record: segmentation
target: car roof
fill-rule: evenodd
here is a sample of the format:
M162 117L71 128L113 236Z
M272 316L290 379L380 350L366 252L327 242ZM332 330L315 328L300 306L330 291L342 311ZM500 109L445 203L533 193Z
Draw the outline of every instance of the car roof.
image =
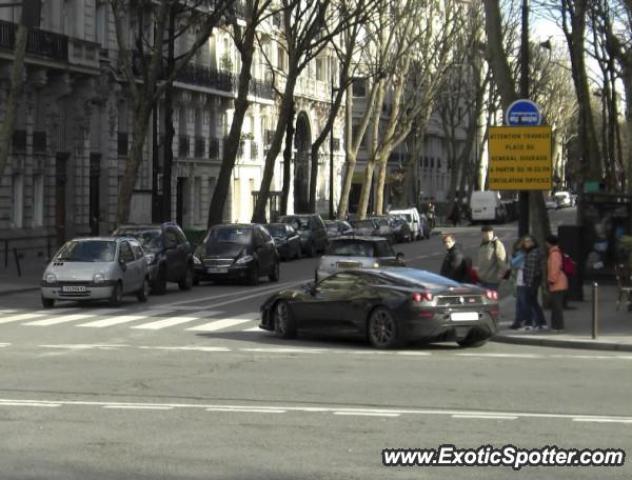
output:
M221 224L215 225L211 227L212 229L219 228L234 228L249 229L253 229L258 226L262 226L260 224L244 223L227 223L225 224Z
M409 267L382 267L378 269L359 268L348 271L356 271L366 273L373 275L385 275L396 280L405 280L409 282L422 284L426 286L441 287L457 287L461 285L457 282L448 278L426 270L417 269Z
M384 237L370 236L363 236L345 235L331 240L331 242L336 242L353 240L357 241L368 242L385 242L388 240Z
M126 238L127 237L122 236L118 237L109 237L103 236L104 237L97 236L93 236L95 237L79 237L73 238L69 241L81 242L86 241L98 241L117 242L122 240Z

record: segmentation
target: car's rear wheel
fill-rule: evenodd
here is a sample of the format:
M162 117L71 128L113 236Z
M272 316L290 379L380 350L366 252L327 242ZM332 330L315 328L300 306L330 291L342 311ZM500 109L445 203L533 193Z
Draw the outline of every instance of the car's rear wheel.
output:
M143 281L142 288L138 291L137 296L139 302L146 302L148 298L150 290L150 286L149 279L146 277Z
M186 291L191 289L193 285L194 281L194 277L193 268L191 265L188 265L185 272L184 276L182 278L178 283L180 290Z
M401 335L398 323L391 312L387 309L383 307L377 307L370 313L368 321L368 338L372 346L376 348L383 349L395 348L401 344Z
M161 266L158 271L157 275L153 283L152 288L152 292L156 294L161 295L166 293L167 286L166 271L164 266Z
M248 281L249 284L254 286L258 285L259 281L259 270L257 265L254 265L252 269L249 274Z
M316 256L317 254L317 252L314 244L313 243L309 243L307 249L307 256L311 258Z
M43 308L48 309L53 308L55 304L55 300L53 299L46 298L42 296L41 299L41 301Z
M271 272L269 276L269 280L272 282L278 282L280 277L280 266L279 261L276 261L273 267L273 271Z
M276 335L282 338L287 339L296 338L296 322L292 317L287 302L283 301L279 301L274 306L273 313L274 331Z
M117 307L121 305L122 301L123 291L121 282L117 282L113 287L111 295L109 301L109 305L113 307Z

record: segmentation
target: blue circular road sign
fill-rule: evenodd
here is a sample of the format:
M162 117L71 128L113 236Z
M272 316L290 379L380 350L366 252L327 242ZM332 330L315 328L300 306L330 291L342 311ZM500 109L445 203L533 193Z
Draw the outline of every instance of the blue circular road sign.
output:
M520 99L512 103L507 110L505 116L505 124L511 126L537 126L541 124L542 117L539 106L532 101L527 99Z

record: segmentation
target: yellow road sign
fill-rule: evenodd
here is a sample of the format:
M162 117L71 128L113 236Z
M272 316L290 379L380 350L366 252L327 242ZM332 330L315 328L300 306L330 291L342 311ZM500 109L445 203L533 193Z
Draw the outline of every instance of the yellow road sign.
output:
M552 184L551 126L520 127L510 127L491 127L489 134L489 162L488 171L489 189L494 190L551 190Z

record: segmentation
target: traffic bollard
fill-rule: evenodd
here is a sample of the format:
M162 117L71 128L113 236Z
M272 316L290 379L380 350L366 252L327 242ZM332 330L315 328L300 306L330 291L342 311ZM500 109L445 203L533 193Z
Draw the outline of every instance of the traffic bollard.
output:
M598 291L599 287L597 282L593 282L592 295L592 339L596 339L598 334L598 320L599 322L598 313Z

